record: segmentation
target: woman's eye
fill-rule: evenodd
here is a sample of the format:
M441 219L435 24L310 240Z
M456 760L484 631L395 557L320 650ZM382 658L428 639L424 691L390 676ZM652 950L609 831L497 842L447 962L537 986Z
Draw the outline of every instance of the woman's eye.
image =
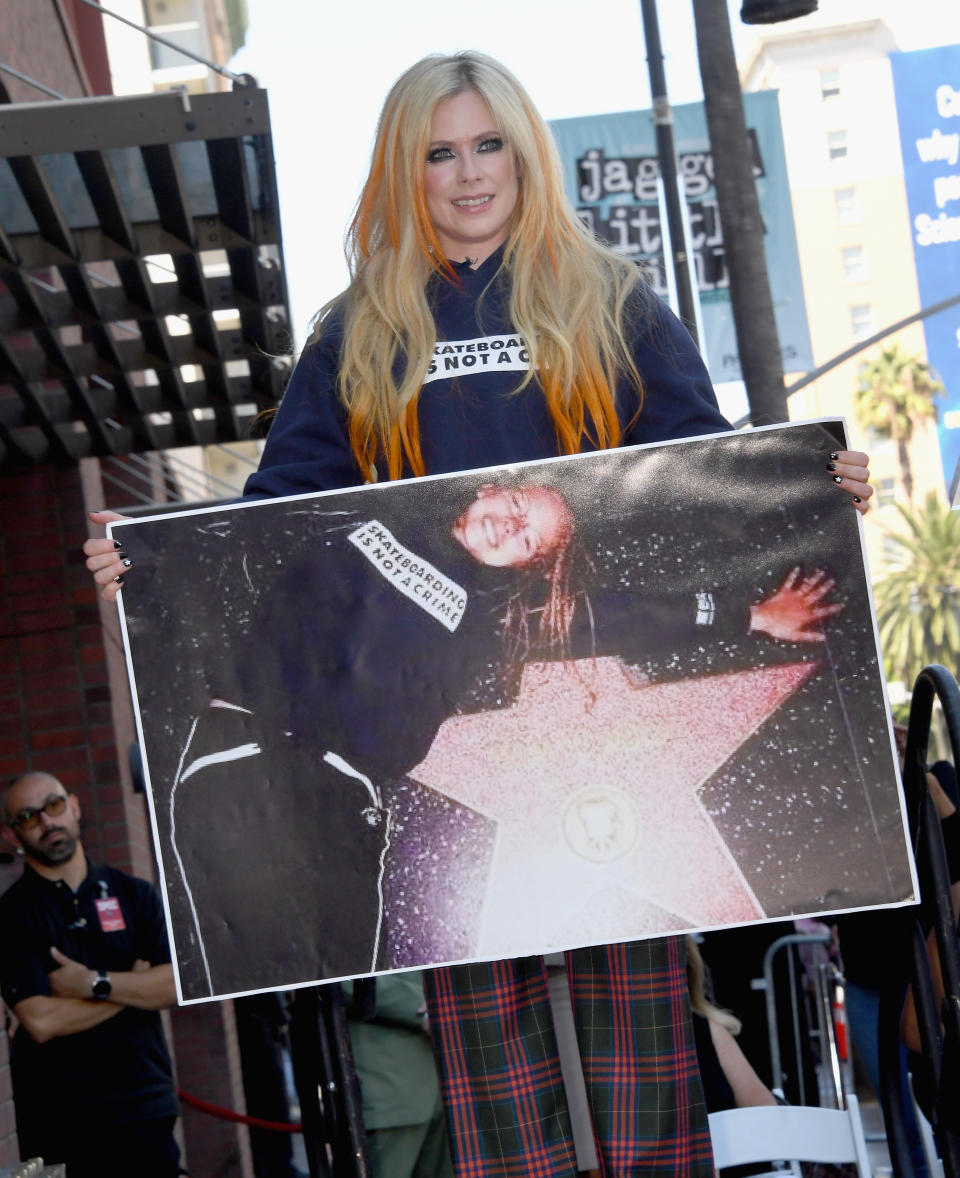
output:
M453 152L448 148L434 148L428 152L427 159L427 163L436 163L445 161L453 158Z
M499 137L492 137L483 140L477 147L477 152L495 152L503 149L503 140Z

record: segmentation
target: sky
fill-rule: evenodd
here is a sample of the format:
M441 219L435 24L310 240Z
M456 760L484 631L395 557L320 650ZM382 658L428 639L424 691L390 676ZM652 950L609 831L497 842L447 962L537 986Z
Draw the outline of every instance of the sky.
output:
M427 53L477 49L497 57L518 76L547 120L650 107L650 94L639 0L487 0L481 8L446 0L339 0L247 0L250 22L245 46L230 64L232 69L253 74L269 93L295 343L302 346L312 313L347 284L342 239L366 173L376 120L388 88L403 70ZM800 29L806 22L888 15L902 49L960 41L960 6L937 0L820 0L820 14L778 26ZM669 97L674 105L701 99L691 0L659 0L659 18ZM742 60L757 34L738 19L741 0L728 0L735 47Z

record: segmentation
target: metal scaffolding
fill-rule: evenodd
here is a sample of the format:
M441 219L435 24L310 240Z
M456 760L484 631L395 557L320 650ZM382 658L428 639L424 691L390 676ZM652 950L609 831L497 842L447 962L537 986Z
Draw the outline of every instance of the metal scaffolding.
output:
M223 93L192 95L176 92L0 106L0 470L43 462L71 463L87 456L105 457L244 439L257 411L277 403L289 371L290 331L275 174L266 92L251 84Z

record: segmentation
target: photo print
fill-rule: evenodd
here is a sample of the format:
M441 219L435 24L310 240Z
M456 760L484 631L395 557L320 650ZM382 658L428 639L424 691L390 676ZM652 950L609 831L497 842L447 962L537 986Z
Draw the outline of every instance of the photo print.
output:
M516 956L728 925L907 902L916 894L856 511L823 471L828 452L844 445L839 421L798 424L330 492L151 516L111 526L134 564L121 596L121 614L180 994L187 1002L395 969Z

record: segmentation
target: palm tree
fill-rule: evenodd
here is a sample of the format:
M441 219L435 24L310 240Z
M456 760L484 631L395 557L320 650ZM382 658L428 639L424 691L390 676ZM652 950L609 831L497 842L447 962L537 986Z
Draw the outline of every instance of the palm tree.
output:
M912 505L914 484L908 446L916 424L924 420L937 420L935 399L943 393L943 386L935 377L930 367L916 356L908 356L893 344L863 366L860 371L855 403L857 416L861 425L881 436L896 441L902 478L908 502Z
M921 510L914 512L897 503L897 508L908 530L904 532L884 531L902 550L904 565L874 585L878 625L888 679L902 681L910 688L920 670L929 663L941 663L956 675L960 673L960 511L952 510L941 502L936 492L930 491Z

